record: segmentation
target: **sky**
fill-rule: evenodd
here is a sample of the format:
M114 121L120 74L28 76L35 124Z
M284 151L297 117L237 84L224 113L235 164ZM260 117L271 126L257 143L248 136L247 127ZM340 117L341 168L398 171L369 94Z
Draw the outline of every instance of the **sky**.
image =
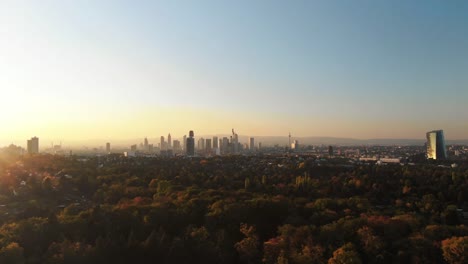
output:
M202 1L43 0L39 1L1 0L0 5L0 143L18 142L24 144L26 139L35 136L51 141L101 139L106 140L151 137L156 138L169 132L177 139L192 130L197 134L229 134L233 127L240 135L275 136L284 135L341 137L362 139L371 138L424 138L426 131L443 128L448 139L468 139L468 2L459 0L449 1L422 0L366 1L282 1L276 0Z

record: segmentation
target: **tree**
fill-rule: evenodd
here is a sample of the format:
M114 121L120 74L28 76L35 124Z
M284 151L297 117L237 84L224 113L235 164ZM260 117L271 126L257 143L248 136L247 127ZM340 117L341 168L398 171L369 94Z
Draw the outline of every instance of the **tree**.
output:
M260 246L259 239L255 232L255 227L245 224L241 224L240 231L244 234L245 238L239 242L235 244L235 247L238 252L242 261L249 263L258 263L260 255L259 244Z
M362 262L352 243L348 243L333 252L333 257L328 260L328 264L361 264Z
M24 252L23 248L18 245L18 243L11 243L7 245L7 246L0 249L0 263L11 263L20 264L25 263Z
M370 259L378 257L384 247L384 245L380 237L376 236L371 228L364 226L357 231L357 233L360 239L362 247L364 251L369 258Z
M442 240L442 249L444 258L448 263L453 264L460 264L468 262L468 236L462 237L453 237L449 239Z

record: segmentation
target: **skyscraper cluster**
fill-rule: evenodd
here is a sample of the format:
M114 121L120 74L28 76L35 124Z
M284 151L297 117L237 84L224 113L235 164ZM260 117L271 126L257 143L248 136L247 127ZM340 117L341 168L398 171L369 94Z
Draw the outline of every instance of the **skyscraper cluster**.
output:
M204 138L202 137L197 140L196 149L195 148L195 140L193 132L194 131L190 131L188 139L184 135L184 141L186 145L186 153L188 156L192 156L196 153L203 155L239 154L243 151L248 151L252 152L255 151L255 141L253 137L249 138L249 142L243 146L239 141L238 135L232 128L232 134L229 139L228 137L218 138L218 136L214 136L211 138Z

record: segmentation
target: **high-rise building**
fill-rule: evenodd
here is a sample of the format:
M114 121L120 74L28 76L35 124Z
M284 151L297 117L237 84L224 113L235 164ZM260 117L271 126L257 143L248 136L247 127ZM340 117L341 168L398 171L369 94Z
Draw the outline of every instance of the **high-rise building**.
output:
M205 142L204 138L200 138L198 141L198 145L197 146L198 150L204 151L205 149Z
M291 149L293 150L297 150L295 151L299 150L299 145L298 140L294 140L292 144L291 145Z
M254 139L255 138L251 137L249 139L249 147L250 151L254 151L255 148Z
M178 140L174 140L172 146L173 144L173 148L174 152L179 151L180 151L181 147L180 141Z
M183 136L182 147L184 151L186 151L186 147L187 137L186 135Z
M428 159L446 159L447 157L444 135L443 130L435 130L426 133L427 143L427 153L426 155Z
M210 153L212 150L212 140L210 139L206 139L205 141L205 145L206 153Z
M34 137L29 140L27 140L27 150L29 154L35 154L39 153L39 138L35 137Z
M166 145L164 136L161 136L160 141L160 149L163 150L164 150Z
M223 137L222 141L221 150L222 154L226 154L230 152L229 147L229 139L227 137Z
M130 151L134 151L133 152L137 150L137 146L135 143L134 145L131 145L130 149L132 150Z
M172 146L172 142L171 135L169 132L168 137L168 148L171 148Z
M186 154L189 156L194 156L195 152L195 144L194 133L195 132L191 131L189 133L189 138L186 139Z
M328 152L329 156L333 156L333 147L330 145L328 148Z
M148 140L145 136L144 143L144 147L146 151L148 148Z
M108 141L106 144L106 152L109 153L110 153L111 147L110 143Z
M218 137L214 136L212 140L213 144L213 148L218 148L219 147L218 144Z
M239 134L235 133L234 129L232 129L231 144L232 149L232 153L238 153L239 149L239 144L238 135Z

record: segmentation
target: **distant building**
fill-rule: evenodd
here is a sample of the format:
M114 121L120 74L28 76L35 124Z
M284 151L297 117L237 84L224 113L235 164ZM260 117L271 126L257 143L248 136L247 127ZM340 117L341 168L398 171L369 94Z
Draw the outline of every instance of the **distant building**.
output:
M232 153L234 153L234 154L239 152L239 143L238 134L236 133L235 132L233 128L232 130L231 143Z
M132 152L135 152L137 150L137 146L135 143L133 146L132 144L130 148Z
M137 156L135 151L131 151L129 152L124 152L124 156L127 157L136 157ZM136 148L136 145L135 146Z
M205 142L204 138L200 138L198 141L198 145L197 146L198 150L203 151L205 150Z
M189 133L189 138L186 139L186 152L187 156L194 156L195 152L195 144L194 133L195 132L191 131Z
M333 156L334 151L333 153L333 148L330 144L330 146L328 146L328 152L329 156Z
M229 149L229 139L227 137L223 137L221 147L221 152L222 154L226 154L230 152Z
M443 130L435 130L426 133L427 143L427 151L426 155L428 159L435 159L433 160L442 159L446 159L447 157L444 135Z
M249 139L249 147L250 151L254 151L255 149L254 139L255 138L251 137Z
M379 162L380 161L382 163L401 163L401 159L399 158L380 158Z
M106 152L109 153L110 153L111 147L110 143L108 141L106 144Z
M218 148L219 147L218 142L218 137L214 136L212 140L213 146L213 148Z
M206 153L211 153L212 149L212 140L210 139L206 139L205 141L205 145Z
M164 150L166 148L166 144L164 136L161 136L160 141L160 150Z
M27 140L27 150L29 154L35 154L39 153L39 138L35 137L34 137L29 140Z
M172 142L171 135L169 132L168 137L168 148L171 148L172 146Z
M298 140L294 140L292 144L291 145L291 149L294 150L298 150L299 148L299 144Z
M145 136L144 143L144 149L147 150L148 148L148 140Z
M173 148L174 151L179 151L181 149L181 145L179 140L175 140L172 142Z
M186 151L186 147L187 137L186 135L183 136L182 147L184 151Z

